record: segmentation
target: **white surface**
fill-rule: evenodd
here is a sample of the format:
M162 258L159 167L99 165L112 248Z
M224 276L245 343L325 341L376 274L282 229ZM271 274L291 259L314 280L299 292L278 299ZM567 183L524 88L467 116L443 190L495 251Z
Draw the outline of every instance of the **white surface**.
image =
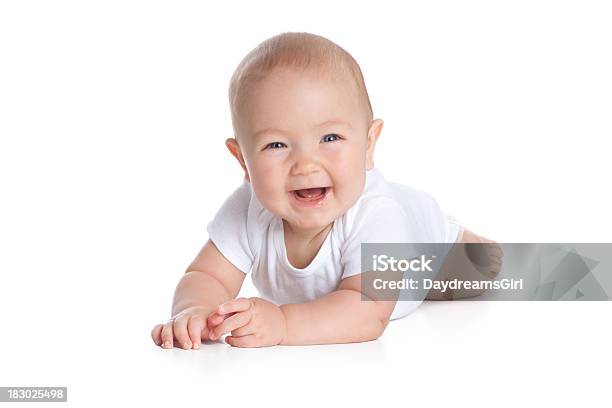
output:
M356 345L235 351L221 344L195 352L159 350L148 338L153 324L168 319L174 286L206 239L205 226L227 195L243 180L240 169L222 143L231 133L226 87L233 70L245 53L267 37L283 31L308 31L327 36L349 50L361 65L376 116L386 120L374 160L386 177L432 194L444 209L477 233L505 242L611 242L612 191L609 187L612 96L612 11L607 1L329 2L163 2L110 0L103 2L61 1L0 1L0 386L67 385L71 406L105 406L121 400L176 406L180 403L264 406L317 406L345 400L362 403L396 402L488 406L609 405L610 321L611 303L446 303L427 305L412 316L394 323L379 342Z
M0 354L2 365L0 383L8 385L68 385L70 406L107 406L116 402L178 406L182 404L273 407L298 406L329 406L332 402L360 406L385 404L517 407L527 400L535 406L597 406L608 399L611 335L609 325L612 302L427 302L413 314L391 323L383 337L373 342L342 345L237 349L220 342L206 344L199 350L162 350L149 341L145 315L110 318L121 308L109 304L106 316L99 320L84 310L51 325L57 329L52 332L42 330L37 338L21 338L17 332L4 341ZM64 322L75 323L88 317L93 319L69 330L62 336L54 335ZM41 327L35 316L24 317L20 327Z

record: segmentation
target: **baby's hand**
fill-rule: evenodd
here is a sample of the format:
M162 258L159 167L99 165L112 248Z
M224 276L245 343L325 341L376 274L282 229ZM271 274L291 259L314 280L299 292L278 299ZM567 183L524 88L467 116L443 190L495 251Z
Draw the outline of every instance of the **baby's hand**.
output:
M209 331L206 324L206 318L210 311L210 307L205 308L201 307L192 307L184 310L173 317L169 321L164 324L159 324L154 327L151 333L152 338L156 345L166 348L174 348L174 340L176 340L179 347L186 349L198 349L202 341L209 339Z
M476 234L469 230L465 229L461 241L461 243L474 244L477 245L465 245L465 250L469 259L482 275L490 279L495 279L501 271L502 265L503 251L500 244L495 241Z
M286 336L286 323L284 314L278 306L261 298L252 297L250 298L238 298L219 305L214 312L209 315L207 320L210 339L214 340L231 331L231 336L227 336L225 341L233 347L255 347L270 346L280 344Z

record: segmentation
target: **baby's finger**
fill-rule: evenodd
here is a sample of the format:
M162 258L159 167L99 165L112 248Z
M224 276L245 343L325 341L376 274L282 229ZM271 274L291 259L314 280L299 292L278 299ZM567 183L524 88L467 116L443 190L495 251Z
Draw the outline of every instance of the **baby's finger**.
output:
M162 343L161 347L166 348L172 348L173 346L173 332L172 328L173 324L173 320L170 320L163 325L161 333L161 339Z
M207 321L207 326L210 328L214 327L218 325L226 319L231 316L235 314L236 313L220 314L213 312L208 316Z
M242 337L228 336L226 337L225 341L229 344L234 347L258 347L258 339L253 335L247 335Z
M247 298L237 298L224 303L218 306L215 312L218 314L228 314L234 312L241 312L246 310L251 307L251 301Z
M206 326L202 329L201 336L202 341L210 340L210 335L209 337L210 330Z
M180 347L187 349L191 348L192 344L187 331L187 324L189 317L188 315L184 315L175 319L174 322L173 329L174 335Z
M494 257L501 258L503 257L503 251L500 245L492 245L490 246L489 247L489 254Z
M256 330L254 328L252 324L248 324L231 331L231 336L236 337L240 337L252 334L255 334Z
M234 315L225 320L225 321L216 327L211 329L209 336L212 341L220 337L224 334L246 325L250 322L251 313L247 312L242 312Z
M502 264L499 262L492 262L491 265L491 272L493 275L493 277L495 277L500 273L502 268Z
M152 329L151 334L151 336L154 342L158 347L162 344L161 339L161 333L163 325L162 324L158 324Z
M489 263L488 268L485 270L481 270L482 275L488 279L495 279L499 274L501 270L501 263L493 260L492 259Z
M205 324L204 317L199 315L192 315L189 319L188 324L188 328L187 328L189 336L191 339L194 349L199 349L200 343L201 345L202 334Z

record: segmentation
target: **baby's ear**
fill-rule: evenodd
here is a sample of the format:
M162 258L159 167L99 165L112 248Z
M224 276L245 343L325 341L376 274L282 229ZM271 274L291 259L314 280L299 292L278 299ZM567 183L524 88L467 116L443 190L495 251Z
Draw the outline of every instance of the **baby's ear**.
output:
M368 133L367 145L366 158L366 169L369 170L374 166L373 159L375 148L377 141L381 134L384 123L382 119L375 119L370 126Z
M247 167L243 156L241 150L240 146L235 138L228 138L225 142L226 146L232 155L236 158L243 169L245 173L245 180L250 181Z

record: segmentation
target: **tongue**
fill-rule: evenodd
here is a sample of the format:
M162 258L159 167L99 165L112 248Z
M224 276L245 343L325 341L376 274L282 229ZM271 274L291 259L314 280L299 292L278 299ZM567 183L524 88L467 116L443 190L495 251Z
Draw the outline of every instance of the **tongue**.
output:
M316 197L323 194L324 192L324 188L312 188L310 189L306 189L298 190L296 191L297 195L303 198L309 198Z

